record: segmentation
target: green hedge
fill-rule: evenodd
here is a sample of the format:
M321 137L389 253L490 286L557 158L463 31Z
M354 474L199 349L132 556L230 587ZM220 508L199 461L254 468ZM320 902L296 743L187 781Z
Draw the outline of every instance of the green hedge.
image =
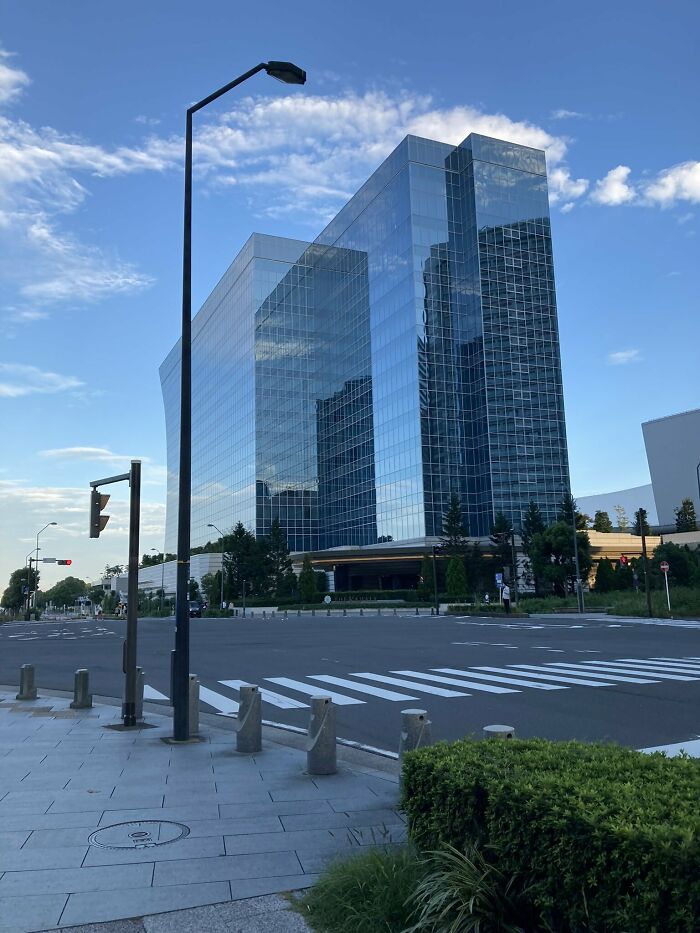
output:
M550 928L560 931L607 933L689 933L700 929L700 761L683 757L670 759L660 754L646 755L617 746L540 740L484 741L467 740L452 744L443 743L405 755L403 770L403 805L408 817L410 834L421 849L435 849L444 841L461 848L466 840L476 841L507 876L516 876L522 887L530 885L529 895Z

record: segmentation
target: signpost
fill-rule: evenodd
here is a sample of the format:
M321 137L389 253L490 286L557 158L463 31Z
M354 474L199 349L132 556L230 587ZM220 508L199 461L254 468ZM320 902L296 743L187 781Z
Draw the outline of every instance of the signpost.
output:
M669 588L668 579L669 565L667 561L661 561L660 568L664 575L668 610L670 615L671 610Z

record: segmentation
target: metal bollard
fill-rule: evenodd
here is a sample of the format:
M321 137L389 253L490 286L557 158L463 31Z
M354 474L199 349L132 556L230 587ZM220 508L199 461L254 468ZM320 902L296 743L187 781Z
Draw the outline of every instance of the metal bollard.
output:
M431 733L431 724L426 710L414 709L408 709L401 711L402 727L399 745L399 758L401 759L404 753L432 744Z
M276 618L276 611L273 610L271 613L271 618Z
M16 700L32 700L37 699L37 689L35 683L35 670L34 665L28 664L22 664L20 670L20 683L19 692L16 696Z
M330 609L327 609L326 612L326 616L329 617L330 617L331 613Z
M190 674L188 684L189 728L189 733L192 738L199 734L199 682L196 674Z
M382 611L380 606L377 611L377 615L381 617Z
M393 615L396 616L397 614L397 610L395 607L393 610Z
M347 609L345 608L343 608L343 616L347 616Z
M363 616L363 608L360 608L359 613L360 616Z
M261 751L262 743L261 696L257 685L240 685L240 703L237 720L236 750L241 753L257 753Z
M419 611L418 607L415 607L415 615L417 616L419 615Z
M143 669L137 665L136 670L136 686L135 709L135 717L137 722L143 722L143 709L144 693L145 677Z
M250 615L251 619L255 615L254 610L250 610Z
M175 666L176 650L171 648L170 657L170 705L173 706L174 702L174 694L175 672Z
M263 619L266 620L267 618L267 613L264 609L263 611Z
M485 726L483 729L483 736L487 739L512 739L515 735L515 730L513 726L499 724Z
M283 618L285 622L286 621L288 620L288 610L284 610Z
M301 615L301 611L299 608L297 611L297 617L300 617Z
M307 770L310 775L328 775L335 774L337 770L336 732L335 723L335 708L331 698L327 696L317 696L311 698L311 713L308 733L307 752Z
M75 671L74 680L74 698L70 705L70 709L88 709L92 708L92 696L89 691L89 671L86 669L79 669Z
M434 616L435 611L433 606L431 608L430 612L431 616Z
M315 609L312 609L311 612L312 617L315 617Z

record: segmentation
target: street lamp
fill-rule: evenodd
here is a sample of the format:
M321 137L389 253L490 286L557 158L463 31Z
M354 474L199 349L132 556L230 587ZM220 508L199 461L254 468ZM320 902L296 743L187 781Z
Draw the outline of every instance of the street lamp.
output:
M306 72L291 62L270 61L256 66L187 109L186 116L183 260L182 332L181 343L180 441L179 467L175 650L173 670L173 737L175 741L187 741L189 737L189 612L188 591L190 571L191 453L191 244L192 210L192 119L194 114L261 71L285 83L303 85L306 80Z
M57 525L57 522L53 521L46 524L36 535L36 541L35 576L35 582L33 603L33 607L36 615L37 603L38 577L39 545L39 537L48 527ZM31 563L30 568L31 570Z
M221 538L221 584L220 607L223 611L224 597L224 536L220 529L213 523L208 523L207 527L215 529L219 534Z

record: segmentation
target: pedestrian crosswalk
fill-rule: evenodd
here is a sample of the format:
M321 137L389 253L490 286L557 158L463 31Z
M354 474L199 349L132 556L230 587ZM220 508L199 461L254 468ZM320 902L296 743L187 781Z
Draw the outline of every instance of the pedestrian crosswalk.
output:
M495 697L526 692L530 690L545 691L603 687L627 689L629 685L655 685L667 683L691 683L700 681L700 657L658 657L654 658L620 658L609 660L551 661L539 664L476 665L472 667L433 667L426 670L408 669L393 669L385 673L369 671L334 674L322 673L288 676L256 677L263 705L285 711L308 710L312 696L330 696L338 706L361 706L373 701L404 703L430 697L449 700L488 695ZM215 682L215 688L200 685L200 702L220 714L230 716L238 713L240 688L250 681L239 679L223 679ZM165 695L150 685L145 686L144 699L166 700Z

